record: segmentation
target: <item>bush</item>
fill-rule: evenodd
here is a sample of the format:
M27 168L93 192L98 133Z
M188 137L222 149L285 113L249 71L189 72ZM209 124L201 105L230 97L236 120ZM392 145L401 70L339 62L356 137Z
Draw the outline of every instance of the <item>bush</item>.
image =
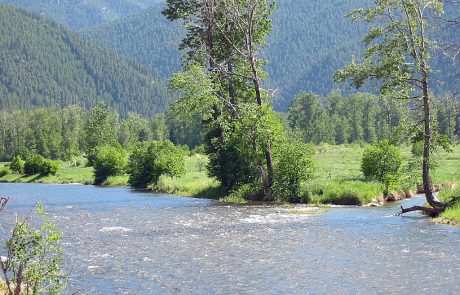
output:
M121 175L125 168L127 163L126 156L121 146L104 145L97 148L94 161L93 163L95 179L95 184L99 185L105 181L107 177L112 176Z
M24 164L24 172L27 176L37 174L41 171L44 164L44 159L42 156L35 154L30 154L27 158Z
M129 179L128 181L131 186L138 188L144 188L151 184L157 185L159 179L161 175L166 175L171 177L185 175L185 165L184 158L185 152L180 148L175 146L169 141L155 141L150 143L142 143L137 145L133 150L129 158L129 164L128 169Z
M9 170L6 168L4 168L0 170L0 177L7 176L5 175L9 174Z
M48 220L41 204L38 204L37 209L38 215L42 222L38 228L34 228L29 224L28 219L16 223L11 236L5 243L8 256L6 261L3 265L3 281L8 285L6 289L13 290L15 294L63 294L66 284L66 277L61 269L61 265L63 261L63 249L61 249L59 244L61 235L53 224ZM14 293L1 293L4 294L12 294ZM0 283L0 292L2 287Z
M19 174L23 174L24 172L24 167L25 161L20 157L22 156L17 155L12 159L10 163L10 167L11 171L12 171Z
M275 158L275 182L273 187L273 191L276 199L279 201L300 202L301 198L301 183L309 179L313 174L315 170L315 166L312 158L314 154L314 149L310 146L300 142L292 142L283 144L276 153Z
M41 176L54 175L56 174L59 168L58 162L52 160L46 159L39 155L35 154L30 154L27 158L24 164L24 171L27 176L36 174L40 174Z
M246 200L255 200L260 199L261 188L261 184L260 183L256 181L257 182L242 185L237 189L233 191L226 197L221 199L221 201L229 203L245 203L249 202Z
M399 181L402 162L402 158L399 149L395 146L391 145L388 141L383 141L377 145L366 148L364 152L361 164L361 169L364 175L367 180L375 180L384 184L385 188L383 193L388 194L391 186Z
M56 161L45 159L43 163L42 170L41 168L40 175L44 176L51 175L55 175L59 169L59 163Z

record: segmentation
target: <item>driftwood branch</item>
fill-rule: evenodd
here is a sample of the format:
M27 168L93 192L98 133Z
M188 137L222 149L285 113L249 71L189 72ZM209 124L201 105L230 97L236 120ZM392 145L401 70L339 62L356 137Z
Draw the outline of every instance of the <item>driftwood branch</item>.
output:
M8 202L9 200L9 198L1 197L0 200L0 212L2 211Z
M421 211L429 215L430 216L436 216L443 211L437 208L433 208L420 206L415 206L408 208L403 208L401 205L401 211L395 214L395 216L401 216L406 213L410 212Z

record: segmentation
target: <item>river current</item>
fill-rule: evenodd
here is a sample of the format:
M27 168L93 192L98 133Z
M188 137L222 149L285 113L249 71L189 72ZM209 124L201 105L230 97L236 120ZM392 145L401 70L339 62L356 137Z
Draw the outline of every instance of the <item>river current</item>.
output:
M4 238L18 214L24 218L37 202L42 202L50 218L63 234L63 246L65 250L65 270L70 277L68 294L165 294L460 294L460 227L433 224L415 212L403 217L392 216L398 210L400 202L377 208L341 207L320 210L304 207L227 205L210 200L161 195L133 191L128 188L102 188L78 185L0 184L0 195L12 197L6 210L0 214L0 237ZM423 204L423 199L419 197L403 201L402 205Z

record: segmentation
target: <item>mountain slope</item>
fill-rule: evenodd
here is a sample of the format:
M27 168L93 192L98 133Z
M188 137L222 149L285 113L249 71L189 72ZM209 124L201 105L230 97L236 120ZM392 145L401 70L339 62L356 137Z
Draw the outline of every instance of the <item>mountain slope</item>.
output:
M168 103L167 99L168 95L165 85L150 71L119 57L109 50L105 49L51 21L23 10L0 4L0 109L27 108L40 106L77 104L87 107L91 107L101 101L118 110L124 117L131 111L146 115L151 115L165 109Z
M163 0L93 0L89 1L85 0L0 0L1 2L13 5L17 7L25 8L31 11L48 16L72 29L82 29L99 24L106 21L110 21L129 14L135 13L157 2L161 2Z
M273 17L273 31L268 40L268 45L263 54L269 61L266 68L270 76L267 86L272 89L277 89L276 106L282 110L286 110L287 106L294 95L300 91L311 91L324 95L335 89L344 86L334 84L331 78L334 72L347 63L350 57L355 53L361 51L359 44L365 30L365 26L359 26L344 18L345 14L367 0L340 1L336 0L316 1L279 0ZM120 54L157 69L163 77L167 77L180 69L180 54L177 48L181 37L180 23L167 21L161 13L165 6L165 3L159 3L138 14L128 16L119 20L88 29L85 33L96 41L115 50Z
M325 96L335 89L349 90L348 85L340 85L333 82L332 77L335 72L351 61L353 56L359 57L363 49L362 40L368 28L360 22L355 23L344 16L354 9L368 5L370 0L332 0L316 1L278 0L276 10L273 16L273 31L268 40L268 45L263 54L269 62L266 68L270 76L266 86L276 91L275 104L279 110L286 110L294 95L302 91L314 92ZM167 22L161 14L164 1L140 13L123 18L116 21L92 28L86 31L88 36L115 50L120 54L157 69L165 77L180 69L180 54L177 49L180 38L180 24ZM448 61L439 59L432 62L438 70L436 73L434 87L437 93L452 89L456 83L446 73L453 72L454 66ZM457 7L450 6L445 10L452 15L460 15L459 4ZM437 81L448 81L443 84Z
M181 66L181 60L178 45L182 37L182 31L178 22L171 22L164 17L161 12L165 7L165 3L158 3L141 12L109 23L96 26L83 32L88 36L94 40L106 46L115 50L120 54L126 57L132 58L142 64L148 65L154 69L157 69L158 73L164 77L168 77L179 70Z
M268 40L268 45L263 52L269 62L266 68L270 76L265 86L276 91L275 104L279 110L286 110L294 95L302 91L314 92L325 96L335 89L349 90L348 85L339 85L332 82L332 75L350 61L353 56L359 57L363 49L362 39L368 29L361 23L355 23L343 17L353 9L371 4L372 0L327 0L319 1L277 0L277 8L273 16L273 31ZM182 32L180 22L168 22L161 13L166 0L95 0L91 1L81 0L0 0L27 6L31 9L41 11L73 28L82 27L87 28L83 32L95 41L115 50L120 55L132 59L153 69L165 78L180 69L180 53L177 49ZM433 87L436 94L440 95L446 91L460 91L460 84L452 73L460 67L452 62L438 58L432 62L435 72ZM102 4L109 11L120 11L116 13L110 13L111 17L93 19L86 17L74 19L79 10L75 14L71 8L82 7L99 11ZM460 4L453 5L446 7L446 12L458 19L460 14ZM88 24L82 26L79 22L91 22L98 24L87 29ZM460 36L457 32L449 32L448 37ZM115 20L103 24L103 20ZM59 7L67 8L59 11ZM139 11L149 5L147 9Z

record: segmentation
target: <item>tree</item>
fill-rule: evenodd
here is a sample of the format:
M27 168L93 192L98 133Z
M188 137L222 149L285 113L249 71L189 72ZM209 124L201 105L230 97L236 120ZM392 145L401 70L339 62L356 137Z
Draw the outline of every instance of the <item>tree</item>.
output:
M314 151L313 147L296 141L286 139L286 142L278 146L276 151L277 155L275 163L276 169L274 190L276 193L277 200L284 201L296 202L300 201L300 195L301 183L309 179L314 173L316 169L313 159Z
M93 164L94 159L97 147L106 144L111 144L117 142L118 122L118 118L117 114L111 111L102 103L101 103L90 111L84 126L84 134L83 139L85 144L84 148L89 160L89 165Z
M44 158L40 155L32 153L28 155L25 161L24 166L24 173L29 176L31 175L38 174L41 176L55 175L59 168L58 162Z
M130 113L127 119L123 120L121 124L120 135L120 141L123 147L127 148L139 142L147 141L151 139L151 129L148 121L137 114Z
M433 44L428 37L429 23L428 16L441 13L443 5L441 1L425 0L376 0L374 5L369 8L356 10L350 14L354 21L358 19L377 26L371 28L365 38L366 49L362 61L358 63L353 61L344 69L337 72L335 76L336 81L343 82L351 78L351 84L359 88L369 80L375 80L380 82L379 86L381 94L397 99L412 100L423 109L422 120L411 129L419 130L424 142L424 148L422 170L423 186L427 201L432 208L414 207L402 210L402 213L418 210L436 214L444 210L445 204L435 198L430 175L430 159L433 148L433 139L430 85L430 55ZM423 124L423 128L419 129L419 124Z
M270 16L274 9L274 2L265 0L245 0L227 1L205 0L167 0L168 6L163 13L171 20L182 19L187 34L182 41L181 48L188 50L184 58L186 71L172 79L172 88L181 92L181 98L171 110L172 114L184 116L184 112L178 114L177 110L182 110L190 114L199 114L205 125L207 151L210 157L209 167L215 166L216 169L210 169L211 175L217 176L224 185L234 183L239 185L242 180L230 181L221 177L229 174L220 172L226 159L228 149L232 150L232 159L253 164L262 184L261 191L264 199L272 199L271 188L274 182L274 168L270 142L256 137L246 137L250 142L243 144L244 149L232 148L225 145L232 144L232 134L242 122L255 122L251 120L244 120L244 115L251 114L256 116L256 122L265 120L259 115L268 114L263 110L268 93L262 90L261 82L265 75L261 68L265 62L258 58L260 49L265 43L265 39L271 29ZM260 108L258 112L253 106ZM198 78L199 85L195 82ZM259 158L260 153L264 156ZM203 68L207 69L204 73Z

